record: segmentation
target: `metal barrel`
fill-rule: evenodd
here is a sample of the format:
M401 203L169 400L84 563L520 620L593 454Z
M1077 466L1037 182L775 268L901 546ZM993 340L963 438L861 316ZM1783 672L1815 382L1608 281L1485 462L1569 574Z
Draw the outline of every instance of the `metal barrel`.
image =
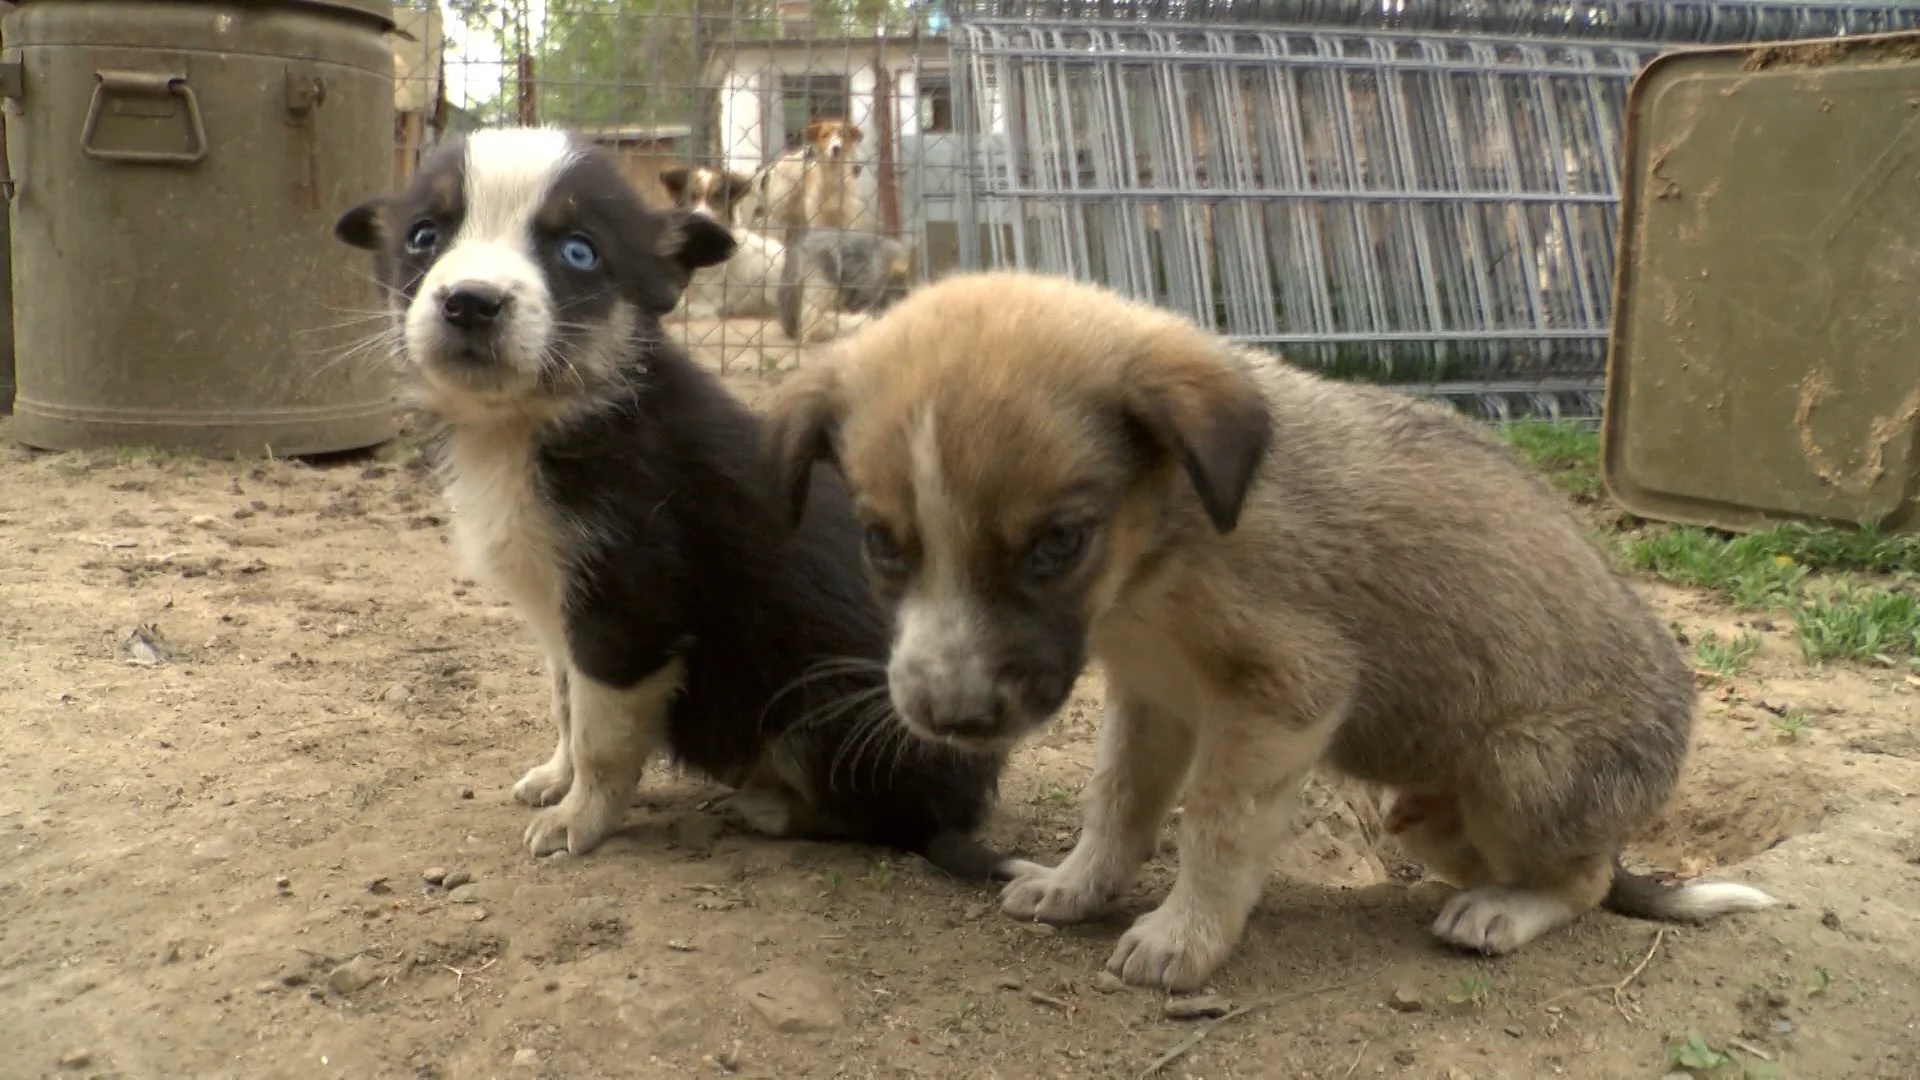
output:
M386 358L356 347L379 333L379 301L361 263L328 233L344 206L392 184L393 62L390 0L320 0L237 3L158 0L25 0L0 25L12 203L16 440L45 450L140 445L214 456L324 453L365 447L390 439L398 428Z

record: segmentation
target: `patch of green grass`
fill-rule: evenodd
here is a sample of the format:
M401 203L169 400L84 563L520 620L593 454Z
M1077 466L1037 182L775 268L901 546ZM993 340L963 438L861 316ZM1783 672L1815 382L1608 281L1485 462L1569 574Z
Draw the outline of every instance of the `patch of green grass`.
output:
M1920 576L1920 535L1885 534L1871 529L1848 530L1816 527L1800 524L1783 524L1766 531L1736 536L1693 526L1673 526L1652 530L1624 546L1630 563L1675 583L1728 591L1735 578L1774 579L1782 592L1810 572L1855 572L1895 576Z
M193 455L184 451L167 447L125 446L114 446L111 453L119 464L149 463L158 465L178 461L193 460Z
M1830 973L1823 967L1814 967L1812 982L1806 991L1807 996L1814 996L1826 993L1830 989L1832 982Z
M1729 640L1723 640L1713 631L1707 630L1697 640L1695 648L1697 666L1722 682L1743 673L1748 669L1761 644L1759 636L1749 633L1742 633Z
M1033 800L1037 804L1050 805L1061 808L1071 808L1075 802L1075 793L1070 789L1061 785L1050 784Z
M1920 577L1920 536L1886 534L1871 530L1824 529L1796 524L1738 537L1687 525L1655 529L1616 545L1624 564L1668 582L1718 592L1744 608L1783 608L1791 618L1802 650L1809 663L1835 658L1888 660L1897 655L1920 655L1920 595L1911 583ZM1872 575L1882 580L1863 583L1847 575ZM1839 575L1843 580L1822 580L1816 575ZM1703 667L1713 668L1702 648Z
M1800 710L1793 709L1770 721L1776 735L1781 741L1795 743L1802 741L1807 737L1811 729L1810 721L1806 713Z
M1779 525L1766 532L1755 534L1752 541L1772 554L1786 556L1814 571L1853 571L1890 575L1920 575L1920 534L1885 533L1869 528L1854 529L1821 528L1799 523Z
M1666 582L1724 593L1742 607L1759 607L1788 598L1809 572L1807 567L1761 540L1766 533L1727 538L1703 528L1676 526L1650 532L1623 545L1622 556L1629 567L1650 573Z
M1592 423L1529 418L1498 425L1495 430L1499 438L1529 466L1544 474L1553 488L1572 497L1585 500L1598 499L1602 489L1599 472L1599 430Z
M1696 1033L1690 1033L1668 1045L1668 1061L1671 1066L1695 1073L1710 1074L1733 1063L1733 1059L1725 1052L1713 1046L1702 1036Z
M1920 596L1912 592L1841 584L1811 591L1790 611L1798 640L1808 662L1818 662L1830 658L1867 659L1894 654L1920 655Z
M889 889L893 881L893 870L890 860L885 857L878 857L873 860L869 872L864 879L870 887L880 891Z
M1716 1046L1698 1033L1688 1032L1685 1036L1670 1040L1667 1046L1668 1063L1671 1067L1697 1077L1725 1078L1729 1080L1772 1080L1779 1075L1777 1068L1767 1062L1743 1060L1730 1046Z
M1478 1008L1485 1004L1492 990L1491 978L1483 972L1461 977L1455 989L1449 993L1448 1000L1454 1004Z

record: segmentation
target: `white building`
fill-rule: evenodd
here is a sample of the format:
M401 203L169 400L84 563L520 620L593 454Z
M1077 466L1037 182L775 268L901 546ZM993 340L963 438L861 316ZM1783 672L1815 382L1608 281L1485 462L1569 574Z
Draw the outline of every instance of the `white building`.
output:
M934 272L951 265L958 239L954 229L966 156L954 128L954 89L948 40L943 36L912 35L863 39L804 37L734 41L722 45L706 74L707 85L718 87L717 157L730 169L750 174L784 149L799 145L805 125L815 118L840 118L857 125L864 134L856 153L861 191L873 215L874 227L915 242ZM973 95L991 105L979 126L989 143L1005 136L1007 117L997 87L989 86Z

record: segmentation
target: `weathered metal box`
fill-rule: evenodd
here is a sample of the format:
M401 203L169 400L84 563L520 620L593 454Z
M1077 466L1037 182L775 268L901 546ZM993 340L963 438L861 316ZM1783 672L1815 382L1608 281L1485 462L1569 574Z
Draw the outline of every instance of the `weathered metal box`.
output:
M1648 517L1745 531L1792 519L1920 529L1920 211L1920 32L1857 38L1679 51L1658 57L1643 70L1629 91L1620 240L1603 435L1602 476L1623 507Z

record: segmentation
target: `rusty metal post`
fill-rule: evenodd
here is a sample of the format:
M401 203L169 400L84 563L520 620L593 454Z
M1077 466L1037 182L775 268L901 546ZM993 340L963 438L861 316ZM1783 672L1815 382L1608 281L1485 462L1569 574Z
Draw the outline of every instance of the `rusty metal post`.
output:
M897 90L897 76L886 68L884 44L876 44L874 57L875 89L873 121L878 134L876 161L876 185L881 233L897 240L901 229L898 184L895 157L895 143L898 132L894 119L894 95Z

